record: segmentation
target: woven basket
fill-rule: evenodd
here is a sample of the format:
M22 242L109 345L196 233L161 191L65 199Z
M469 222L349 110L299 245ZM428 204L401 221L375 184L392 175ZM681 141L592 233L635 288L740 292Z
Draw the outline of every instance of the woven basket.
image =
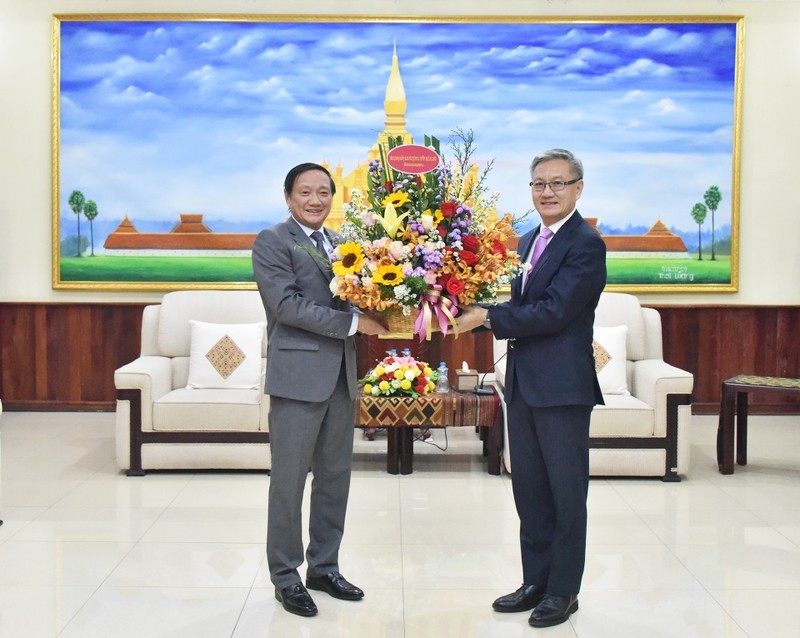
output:
M409 339L413 338L415 319L414 315L405 315L401 313L391 313L384 316L389 333L386 338L399 339L397 338Z
M396 339L413 339L416 319L416 314L406 315L394 312L383 316L390 334L380 336L381 338ZM440 327L436 321L431 321L431 332L440 332Z

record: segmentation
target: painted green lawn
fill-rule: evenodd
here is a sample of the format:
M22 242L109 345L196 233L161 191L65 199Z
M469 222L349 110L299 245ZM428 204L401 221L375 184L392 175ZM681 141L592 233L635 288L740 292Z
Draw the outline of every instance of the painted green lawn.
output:
M716 260L712 261L705 257L701 262L695 258L675 260L664 260L639 258L623 259L608 259L607 264L607 283L613 285L633 284L642 285L661 284L665 285L676 284L729 284L731 280L730 256L717 256Z
M146 257L97 255L80 257L61 257L61 281L154 282L254 282L251 257Z
M152 282L253 282L251 258L246 257L138 257L97 255L80 257L61 257L61 281ZM661 260L653 259L610 259L607 263L609 285L728 284L731 278L729 257L724 256L712 261L708 259Z

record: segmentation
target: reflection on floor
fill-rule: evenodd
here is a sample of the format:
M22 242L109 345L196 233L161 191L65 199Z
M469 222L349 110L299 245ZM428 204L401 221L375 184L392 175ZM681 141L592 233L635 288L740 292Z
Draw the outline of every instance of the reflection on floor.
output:
M473 430L433 431L433 445L416 442L414 474L394 477L385 473L385 433L368 442L355 433L357 451L341 565L345 576L366 590L366 599L353 604L314 593L320 614L311 620L288 615L276 603L263 561L268 476L258 473L151 473L140 479L119 474L115 462L112 413L4 413L0 419L0 519L0 636L11 638L258 637L448 638L533 636L537 631L555 637L798 637L800 620L800 416L751 417L748 466L727 477L717 473L714 452L716 417L694 417L691 471L682 482L668 485L657 480L593 479L590 486L588 557L579 611L557 629L535 630L527 626L527 614L500 615L491 611L490 601L520 585L516 519L509 476L489 476Z

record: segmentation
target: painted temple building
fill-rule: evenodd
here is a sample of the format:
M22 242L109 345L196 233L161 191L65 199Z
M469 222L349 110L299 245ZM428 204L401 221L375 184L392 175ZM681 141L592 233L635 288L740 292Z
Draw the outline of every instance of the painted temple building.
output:
M682 238L669 230L660 219L643 235L613 235L603 234L597 226L598 218L585 218L597 230L606 245L608 259L619 258L683 259L690 257L688 250Z
M115 255L138 256L222 256L229 257L233 256L250 257L257 233L216 233L203 223L203 215L182 213L178 224L169 232L139 232L127 215L113 232L109 234L104 244L106 253Z

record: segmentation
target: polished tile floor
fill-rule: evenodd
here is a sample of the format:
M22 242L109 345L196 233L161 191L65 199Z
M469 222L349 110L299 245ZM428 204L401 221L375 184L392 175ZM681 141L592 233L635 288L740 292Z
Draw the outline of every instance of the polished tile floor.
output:
M357 603L340 602L317 592L318 617L303 619L285 613L275 601L263 560L268 476L256 473L151 473L140 479L119 474L114 461L113 415L106 413L3 413L0 422L0 638L300 637L405 638L572 636L584 638L800 637L800 416L751 417L750 464L730 476L718 475L714 457L715 417L695 417L692 432L692 460L689 475L679 484L633 479L591 480L588 557L579 611L565 624L545 631L529 628L526 614L501 615L491 611L491 600L519 586L517 527L509 477L488 476L473 431L434 432L435 447L417 441L413 475L388 476L384 465L385 436L370 442L357 437L353 486L341 561L343 574L366 590L366 599Z

